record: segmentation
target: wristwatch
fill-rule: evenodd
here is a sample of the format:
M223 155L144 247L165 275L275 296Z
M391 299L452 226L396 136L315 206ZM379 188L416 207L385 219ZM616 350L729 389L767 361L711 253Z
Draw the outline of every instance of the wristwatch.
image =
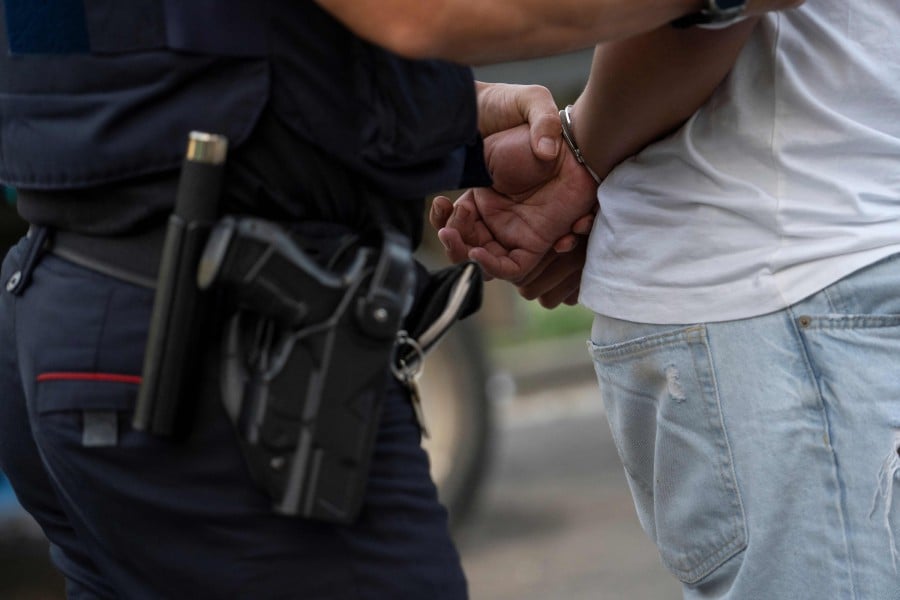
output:
M735 21L741 18L747 4L747 0L706 0L707 7L697 12L686 15L671 22L672 26L678 28L686 28L698 25L707 25L712 24L721 26L730 24Z

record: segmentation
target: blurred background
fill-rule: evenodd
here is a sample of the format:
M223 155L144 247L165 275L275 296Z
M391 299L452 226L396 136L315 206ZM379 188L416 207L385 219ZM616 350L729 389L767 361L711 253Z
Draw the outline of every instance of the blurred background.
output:
M549 311L519 298L512 287L500 282L488 282L481 313L461 323L427 360L421 383L426 419L432 437L425 441L443 500L450 510L454 536L460 548L473 600L550 600L679 599L681 589L660 564L656 550L640 530L625 479L610 436L586 346L592 315L582 307L562 307ZM58 600L64 597L61 579L48 563L46 542L30 518L19 509L6 481L0 476L0 600ZM543 84L550 88L561 107L574 101L585 83L592 53L582 52L557 57L477 68L476 75L480 80ZM15 215L12 197L0 202L0 245L4 250L24 229ZM434 235L428 228L420 258L434 269L446 264Z

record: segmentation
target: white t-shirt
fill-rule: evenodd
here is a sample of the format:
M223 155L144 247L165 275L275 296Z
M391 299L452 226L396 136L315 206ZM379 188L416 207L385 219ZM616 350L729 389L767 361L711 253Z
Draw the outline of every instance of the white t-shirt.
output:
M678 131L615 168L598 190L601 208L590 240L580 302L600 314L644 323L687 323L739 319L783 309L862 267L900 250L900 0L810 0L798 9L766 16L758 25L731 73L706 104Z

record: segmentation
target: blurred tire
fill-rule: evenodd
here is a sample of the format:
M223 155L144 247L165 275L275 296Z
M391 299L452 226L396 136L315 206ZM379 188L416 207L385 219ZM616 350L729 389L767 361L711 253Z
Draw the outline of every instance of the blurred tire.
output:
M426 426L430 435L423 439L423 446L430 455L432 476L438 488L440 499L449 511L451 527L458 527L475 505L480 487L490 463L494 418L492 404L488 392L489 368L478 323L473 317L455 324L450 332L427 357L419 384Z

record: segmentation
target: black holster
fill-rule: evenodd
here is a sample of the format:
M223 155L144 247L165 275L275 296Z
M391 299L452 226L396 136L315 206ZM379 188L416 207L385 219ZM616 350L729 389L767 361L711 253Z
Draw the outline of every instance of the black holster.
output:
M315 255L316 247L304 247L302 238L273 223L255 218L225 218L214 227L200 264L199 281L202 290L216 284L234 310L225 328L223 347L222 395L254 478L271 496L276 512L341 523L353 521L361 505L395 340L412 298L415 270L408 239L390 230L382 232L380 240L366 240L353 236L331 256Z
M192 133L174 212L167 229L133 427L155 435L174 436L190 433L195 395L190 387L207 339L221 336L221 394L253 478L270 496L277 513L342 523L352 522L362 503L385 390L392 374L413 389L422 358L456 320L478 308L481 291L480 271L474 263L444 270L439 276L423 278L416 294L416 267L408 238L382 224L370 235L350 233L343 227L337 236L311 236L264 219L226 217L216 221L223 172L225 139L207 134Z

